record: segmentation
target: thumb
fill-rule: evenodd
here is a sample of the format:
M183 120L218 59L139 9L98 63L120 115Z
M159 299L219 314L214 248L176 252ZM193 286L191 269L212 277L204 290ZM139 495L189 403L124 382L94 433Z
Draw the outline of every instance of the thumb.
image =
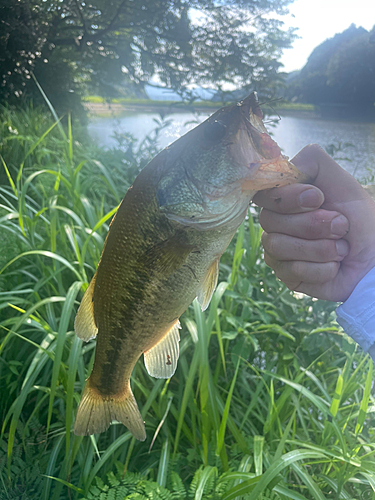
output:
M291 161L300 170L310 176L312 184L319 188L324 194L325 200L323 207L329 210L338 210L338 207L343 205L343 202L348 203L355 200L363 200L367 195L360 184L347 172L341 167L317 144L311 144L302 149Z

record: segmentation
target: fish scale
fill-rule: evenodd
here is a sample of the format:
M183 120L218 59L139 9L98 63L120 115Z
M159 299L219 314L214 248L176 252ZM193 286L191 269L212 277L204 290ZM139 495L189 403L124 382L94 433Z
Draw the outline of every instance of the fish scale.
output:
M176 368L179 351L179 318L196 296L203 310L207 308L217 283L219 260L246 215L251 198L257 190L308 180L286 158L264 128L256 94L252 93L241 103L221 109L160 153L142 170L127 193L111 223L97 271L83 298L75 320L75 331L85 342L97 336L97 342L93 370L87 381L77 413L74 430L77 435L88 435L106 430L114 419L122 422L137 439L144 440L146 436L144 424L130 387L131 374L139 357L144 353L145 365L150 375L161 378L171 378Z

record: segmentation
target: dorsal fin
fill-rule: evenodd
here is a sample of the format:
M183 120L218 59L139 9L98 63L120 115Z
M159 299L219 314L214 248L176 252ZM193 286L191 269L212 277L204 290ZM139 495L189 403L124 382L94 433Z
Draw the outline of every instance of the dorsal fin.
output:
M213 262L207 271L201 283L197 294L197 298L201 306L202 311L206 310L210 302L216 287L218 279L219 267L219 257L213 261Z
M178 320L176 320L165 336L152 348L144 353L144 360L147 371L152 376L156 378L170 378L175 372L179 355L179 342L180 338L179 333L180 324Z
M84 295L79 308L76 316L74 325L76 334L79 338L87 342L91 339L95 338L98 332L98 329L95 323L94 314L94 309L93 294L95 285L96 275L95 273Z

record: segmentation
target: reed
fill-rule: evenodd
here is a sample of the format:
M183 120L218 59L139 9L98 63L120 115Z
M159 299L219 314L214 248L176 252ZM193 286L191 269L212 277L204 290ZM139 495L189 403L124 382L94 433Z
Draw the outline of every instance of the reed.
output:
M242 499L332 499L371 498L375 489L375 473L373 437L375 404L372 394L372 361L361 353L334 322L334 305L291 294L263 263L256 209L252 207L220 265L219 285L205 314L195 302L182 317L180 359L175 376L168 381L152 379L140 361L133 372L133 390L146 423L147 439L144 443L136 442L121 424L113 424L106 433L89 437L75 437L72 428L82 387L92 366L95 342L84 344L74 335L73 321L80 300L96 268L111 217L137 171L157 149L152 136L140 147L126 135L117 149L106 152L75 138L69 116L62 124L33 109L21 112L1 109L3 183L0 187L0 361L2 431L0 445L0 485L9 499L23 491L32 499L54 500L72 498L120 498L147 498Z

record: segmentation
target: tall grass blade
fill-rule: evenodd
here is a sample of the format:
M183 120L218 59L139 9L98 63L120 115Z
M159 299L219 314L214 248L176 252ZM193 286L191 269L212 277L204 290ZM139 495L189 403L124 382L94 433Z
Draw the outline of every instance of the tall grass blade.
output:
M50 492L52 484L52 479L51 475L55 469L56 464L64 438L64 436L60 436L54 445L50 455L47 467L45 472L45 476L48 480L44 483L42 495L42 500L50 500Z
M70 352L68 366L68 375L66 395L66 420L65 424L66 440L66 456L68 456L70 447L70 436L73 419L73 410L74 388L77 372L77 367L79 360L79 358L82 354L82 341L75 335Z
M250 492L252 493L251 498L253 500L257 500L276 476L284 469L297 461L316 458L323 458L326 456L322 453L301 449L292 451L284 455L269 467L263 475L245 481L239 485L230 489L223 495L222 500L232 500L237 496L246 494ZM256 483L253 479L259 479Z
M317 484L310 475L297 464L293 463L291 467L297 474L302 480L309 490L312 496L315 500L327 500L327 499L323 494L323 493Z
M258 435L254 436L254 457L255 475L258 476L262 475L263 469L263 452L264 440L264 436L256 436Z
M109 460L116 450L126 442L132 438L131 432L126 432L109 445L105 452L102 454L101 458L95 465L92 469L86 482L84 489L86 494L94 479L98 472L106 463Z
M224 444L224 439L228 418L230 406L235 385L237 377L240 364L240 360L238 360L234 376L229 390L224 409L222 420L220 426L217 442L216 455L220 455L220 453Z
M15 257L4 266L0 271L0 275L10 266L15 262L20 259L27 256L32 255L38 255L50 258L60 262L74 273L79 280L83 279L78 272L65 258L55 253L49 251L37 250L30 251L24 252L20 254Z
M158 472L156 481L160 486L165 487L167 482L168 473L168 469L170 456L170 446L168 438L166 438L163 444L163 445L160 457L159 464Z
M55 481L56 481L81 494L84 494L84 490L83 490L64 480L60 478L58 478L51 476L44 476L46 477Z
M330 408L330 412L334 418L335 417L336 417L340 402L342 394L343 388L343 378L341 374L339 374L336 385L335 393L334 394Z
M216 467L206 466L200 475L194 498L194 500L200 500L203 498L204 490L206 484L212 476L217 476L217 469Z
M356 425L355 432L357 435L362 432L363 426L367 415L367 411L373 382L372 374L373 376L373 363L372 359L369 359L368 370L367 374L365 387L362 400L361 402L359 414Z
M34 81L42 95L56 122L58 123L60 132L61 132L62 138L66 140L67 142L67 138L66 135L55 110L53 106L37 80L32 72L31 71L31 75Z
M0 154L0 158L4 168L10 185L12 189L15 196L17 197L18 195L18 193L15 185L10 173L4 160L2 156Z

